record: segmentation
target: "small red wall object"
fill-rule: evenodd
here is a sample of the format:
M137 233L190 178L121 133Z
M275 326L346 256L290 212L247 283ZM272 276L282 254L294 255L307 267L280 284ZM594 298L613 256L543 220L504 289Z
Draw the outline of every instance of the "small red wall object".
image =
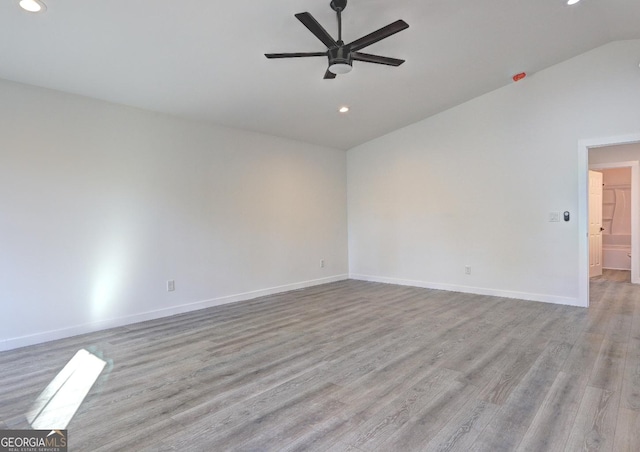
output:
M524 71L513 76L513 81L516 82L521 80L525 78L526 77L526 73Z

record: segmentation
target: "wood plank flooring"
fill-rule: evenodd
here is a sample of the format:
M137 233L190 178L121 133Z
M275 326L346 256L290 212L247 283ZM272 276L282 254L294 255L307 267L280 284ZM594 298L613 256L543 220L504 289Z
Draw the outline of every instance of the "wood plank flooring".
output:
M640 451L640 286L600 279L591 282L591 305L588 309L358 281L343 281L0 353L0 428L29 428L24 415L44 388L79 348L86 348L109 363L69 425L70 451L273 451L313 450L326 451Z
M631 270L623 270L603 269L602 275L593 277L591 281L603 280L617 282L624 282L631 283Z

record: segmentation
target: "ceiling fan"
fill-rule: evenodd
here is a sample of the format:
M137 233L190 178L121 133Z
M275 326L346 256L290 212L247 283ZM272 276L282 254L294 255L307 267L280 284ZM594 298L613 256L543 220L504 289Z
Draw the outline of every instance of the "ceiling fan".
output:
M278 58L316 57L324 56L328 57L329 65L323 79L334 79L337 74L344 74L351 71L353 61L360 61L395 66L401 65L405 60L358 52L362 49L409 27L402 19L392 23L346 45L342 40L342 22L341 13L346 8L347 0L331 0L330 7L337 13L338 23L338 41L334 40L330 34L324 29L310 13L306 12L295 14L296 18L304 25L327 47L327 51L323 52L279 53L268 53L264 55L269 59Z

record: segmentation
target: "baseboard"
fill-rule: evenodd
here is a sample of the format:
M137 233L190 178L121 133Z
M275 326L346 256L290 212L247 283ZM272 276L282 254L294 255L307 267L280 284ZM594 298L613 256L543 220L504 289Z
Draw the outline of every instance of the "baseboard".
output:
M465 286L412 280L365 275L355 274L350 274L350 279L417 287L424 288L448 291L491 296L524 300L581 307L587 307L579 303L579 298L564 297L552 295L540 294L512 291Z
M94 322L19 337L0 340L0 351L4 351L84 334L156 319L212 307L261 297L315 286L348 279L348 275L344 274L329 277L289 284L216 298L161 309L108 320Z

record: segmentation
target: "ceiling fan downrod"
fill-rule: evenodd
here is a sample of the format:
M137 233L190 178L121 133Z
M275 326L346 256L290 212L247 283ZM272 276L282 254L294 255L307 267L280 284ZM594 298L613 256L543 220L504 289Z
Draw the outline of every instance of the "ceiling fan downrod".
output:
M329 63L329 67L328 71L334 74L345 74L351 71L352 67L352 59L349 49L344 47L344 43L342 39L342 24L341 13L346 8L347 0L332 0L330 3L330 7L337 13L338 27L338 33L337 48L328 48Z
M341 12L345 9L347 4L347 0L332 0L330 3L330 7L337 13L338 23L338 40L337 42L339 46L342 46L344 43L342 39L342 25Z

